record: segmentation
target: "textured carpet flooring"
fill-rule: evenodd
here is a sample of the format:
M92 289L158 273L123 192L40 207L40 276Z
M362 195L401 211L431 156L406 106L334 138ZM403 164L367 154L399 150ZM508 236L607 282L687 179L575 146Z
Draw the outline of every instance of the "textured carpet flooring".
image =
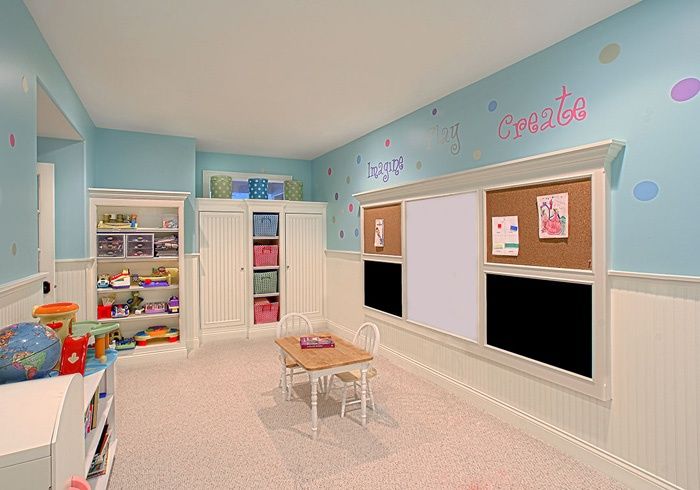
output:
M320 437L311 441L309 380L298 377L294 400L285 402L278 387L278 363L271 338L249 341L234 341L201 347L192 359L149 367L120 367L118 374L117 418L119 446L111 479L110 489L342 488L462 488L476 490L509 488L528 489L622 489L623 485L468 404L461 399L379 358L375 364L380 374L373 384L378 413L369 410L367 431L360 426L359 405L354 406L344 420L340 418L340 389L333 392L328 400L319 400Z

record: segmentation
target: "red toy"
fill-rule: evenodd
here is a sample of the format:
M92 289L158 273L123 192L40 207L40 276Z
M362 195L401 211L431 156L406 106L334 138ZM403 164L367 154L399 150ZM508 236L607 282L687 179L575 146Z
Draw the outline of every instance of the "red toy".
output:
M75 374L79 373L84 376L88 346L88 342L90 335L87 334L82 336L68 336L64 341L62 348L60 364L60 375Z

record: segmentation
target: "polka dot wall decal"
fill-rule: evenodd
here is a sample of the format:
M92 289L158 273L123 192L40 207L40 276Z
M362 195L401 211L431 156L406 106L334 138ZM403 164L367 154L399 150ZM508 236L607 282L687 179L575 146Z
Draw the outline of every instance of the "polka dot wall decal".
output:
M332 174L332 169L329 167L327 170L328 177L329 176L333 175Z
M21 83L22 88L25 94L29 92L29 83L26 77L27 76L22 76Z
M13 243L11 247L11 253L14 257L16 255L17 251L17 247L16 243Z
M357 155L356 159L356 163L359 164L361 163L361 156L359 155Z
M422 162L420 160L416 162L416 168L417 170L421 170L422 166Z
M600 51L599 55L599 59L600 63L605 64L611 63L613 61L619 56L621 49L619 44L615 43L612 43L607 45Z
M387 138L384 143L385 147L387 147L388 148L391 144L391 142L389 138Z
M9 144L11 148L14 148L16 144L16 139L14 134L10 132L9 137Z
M691 78L686 78L678 82L672 87L670 95L673 100L677 102L684 102L693 98L700 92L700 80L696 78L690 77Z
M359 230L357 227L354 232L355 236L355 237L359 237Z
M352 177L348 176L346 178L346 184L350 184L351 180L351 178Z
M353 211L354 207L352 203L351 202L348 206L348 210L351 214Z
M482 154L481 150L477 149L473 151L473 155L472 155L474 160L480 160L482 156Z
M432 111L432 115L435 116L439 113L438 112L437 108L433 108Z
M339 194L336 192L334 196L334 200L335 198L336 202L339 198Z
M652 181L641 181L635 185L633 190L633 194L636 199L640 201L649 201L655 199L658 195L659 189L658 184Z
M344 237L344 231L342 230L340 230L339 235L342 240Z
M336 217L334 215L331 220L333 224L334 222L334 225L336 221Z
M493 112L496 110L497 106L497 101L493 100L491 100L488 105L488 110L489 112Z

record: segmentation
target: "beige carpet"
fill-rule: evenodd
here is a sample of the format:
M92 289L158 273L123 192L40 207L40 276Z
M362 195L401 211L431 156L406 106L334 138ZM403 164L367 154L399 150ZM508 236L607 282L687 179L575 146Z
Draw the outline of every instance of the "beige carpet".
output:
M344 488L462 488L476 490L508 488L577 489L621 489L622 485L478 409L438 387L379 358L375 364L379 372L373 386L378 412L368 411L368 430L361 428L358 404L344 419L340 419L340 389L319 403L320 433L317 441L311 440L309 380L299 378L294 401L284 402L279 388L276 352L270 339L221 343L202 347L192 359L145 368L121 367L118 372L117 416L119 443L110 489Z

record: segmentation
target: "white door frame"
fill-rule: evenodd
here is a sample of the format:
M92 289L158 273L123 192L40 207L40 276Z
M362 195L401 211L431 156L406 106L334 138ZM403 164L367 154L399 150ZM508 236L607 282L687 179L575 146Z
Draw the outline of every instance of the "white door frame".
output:
M37 163L37 186L38 240L38 272L47 274L46 280L51 288L43 297L44 301L48 303L55 303L55 199L54 176L54 164L48 163Z

